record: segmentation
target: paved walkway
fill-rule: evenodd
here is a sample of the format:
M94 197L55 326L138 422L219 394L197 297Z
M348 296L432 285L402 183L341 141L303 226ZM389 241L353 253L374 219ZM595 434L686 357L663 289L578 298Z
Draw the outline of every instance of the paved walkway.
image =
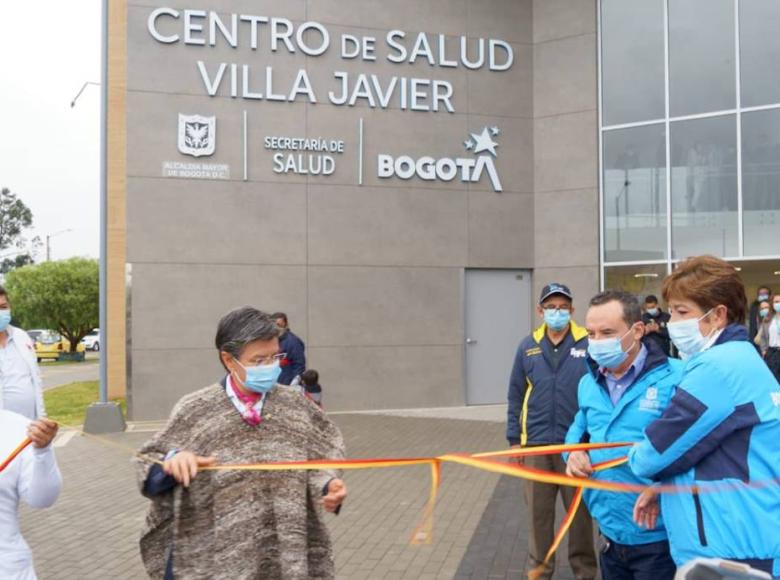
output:
M99 376L99 364L98 359L99 353L94 353L88 352L87 359L84 363L55 364L47 363L41 363L40 366L44 389L46 390L74 382L98 380Z
M518 578L525 561L525 514L518 481L454 465L445 465L431 546L409 546L409 538L420 516L430 485L428 466L361 471L346 474L350 495L340 516L331 519L339 580L359 580L402 578L427 580L459 578ZM56 507L36 512L23 507L21 517L25 536L33 548L37 571L41 580L68 579L133 579L145 577L138 553L137 542L147 503L138 493L128 453L83 437L75 437L56 450L65 482L63 493ZM363 414L338 414L333 417L343 431L350 457L434 455L454 451L470 452L504 448L502 421ZM152 434L147 432L132 430L108 439L136 448ZM560 578L571 578L567 570Z

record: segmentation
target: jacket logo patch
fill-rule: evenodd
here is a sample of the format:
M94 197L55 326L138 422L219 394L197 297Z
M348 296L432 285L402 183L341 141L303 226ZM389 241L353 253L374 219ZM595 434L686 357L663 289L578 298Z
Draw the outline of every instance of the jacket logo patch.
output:
M780 406L780 391L776 391L770 393L773 405L777 407L778 406Z
M542 351L540 347L533 347L526 350L525 353L526 356L530 356L542 354Z
M583 349L571 348L570 352L570 356L573 358L585 358L586 356L586 349Z
M660 403L658 400L658 391L657 387L648 387L645 393L644 398L640 400L639 405L639 410L651 412L656 411L660 409Z

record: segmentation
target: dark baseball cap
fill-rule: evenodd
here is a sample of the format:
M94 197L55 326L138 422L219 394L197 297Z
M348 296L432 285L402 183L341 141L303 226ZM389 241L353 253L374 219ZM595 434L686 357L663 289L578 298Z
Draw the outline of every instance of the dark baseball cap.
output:
M570 290L566 285L558 283L550 283L542 289L539 301L540 304L544 302L547 298L553 295L561 295L573 300L573 296Z

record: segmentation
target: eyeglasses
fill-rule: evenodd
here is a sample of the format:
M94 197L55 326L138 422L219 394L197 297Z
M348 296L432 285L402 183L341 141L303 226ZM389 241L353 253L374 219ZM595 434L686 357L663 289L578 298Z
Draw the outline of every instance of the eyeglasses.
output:
M568 312L572 309L570 305L560 305L558 306L550 304L551 305L543 305L542 308L546 311L553 311L557 310L561 311Z
M278 353L273 355L269 355L265 357L255 358L248 363L245 367L250 367L264 365L268 365L280 362L287 357L287 353Z

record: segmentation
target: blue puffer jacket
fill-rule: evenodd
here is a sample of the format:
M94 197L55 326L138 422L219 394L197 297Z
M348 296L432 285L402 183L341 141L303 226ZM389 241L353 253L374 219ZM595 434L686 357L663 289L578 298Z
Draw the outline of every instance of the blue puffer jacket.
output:
M647 358L639 376L614 406L610 398L605 379L592 359L588 359L590 372L580 380L578 395L579 410L567 434L566 444L588 441L592 443L611 442L637 442L643 440L645 428L661 416L682 376L683 366L679 360L667 358L656 340L645 339ZM633 523L633 510L638 494L591 490L586 490L583 497L591 514L597 521L602 533L613 541L628 545L637 545L666 540L667 536L663 521L659 518L656 528L650 531ZM597 473L594 477L601 480L638 485L650 485L652 481L635 476L627 464ZM629 448L590 450L589 455L593 464L624 456Z
M562 443L577 409L577 389L580 379L587 371L585 363L587 344L587 331L573 322L568 333L559 345L560 361L556 368L552 363L554 346L546 338L546 325L543 324L521 342L516 354L509 385L506 437L510 444L535 445Z
M647 428L645 440L629 452L631 468L637 475L680 486L703 485L723 485L724 489L703 493L686 492L661 495L661 505L675 562L680 565L696 557L715 557L747 561L753 566L776 576L780 574L780 479L780 386L753 347L743 326L734 324L726 327L714 346L688 359L681 383L662 417Z

